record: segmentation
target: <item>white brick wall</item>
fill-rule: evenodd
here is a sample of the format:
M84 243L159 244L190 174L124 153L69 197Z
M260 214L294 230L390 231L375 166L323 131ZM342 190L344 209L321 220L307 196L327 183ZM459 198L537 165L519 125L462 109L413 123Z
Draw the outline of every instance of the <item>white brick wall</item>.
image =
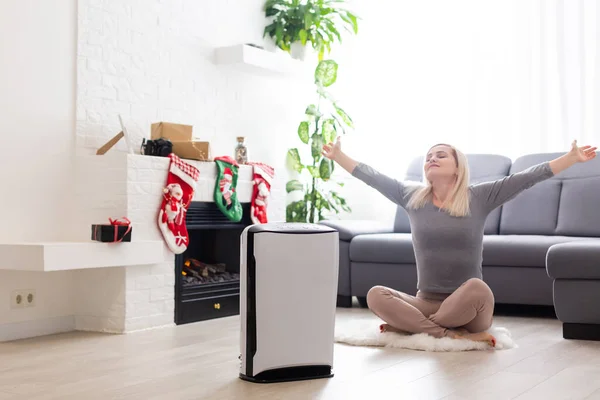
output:
M139 266L126 269L126 292L125 331L131 331L173 324L174 318L174 258L172 262L146 266Z
M101 157L86 157L77 160L74 169L75 178L74 185L74 215L71 231L73 240L85 241L90 238L92 224L106 222L108 217L117 218L126 215L128 207L127 200L127 158L119 154L112 154Z
M119 333L123 332L126 304L125 281L125 269L120 267L106 268L74 271L74 280L73 297L75 304L75 330Z

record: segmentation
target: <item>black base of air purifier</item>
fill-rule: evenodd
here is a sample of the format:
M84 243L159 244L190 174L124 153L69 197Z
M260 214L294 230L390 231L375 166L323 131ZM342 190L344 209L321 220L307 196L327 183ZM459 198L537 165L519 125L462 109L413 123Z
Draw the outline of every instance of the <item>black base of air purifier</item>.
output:
M240 373L239 377L243 380L255 383L275 383L326 378L330 378L334 376L331 366L320 366L311 366L291 367L281 368L264 371L254 376L250 376Z

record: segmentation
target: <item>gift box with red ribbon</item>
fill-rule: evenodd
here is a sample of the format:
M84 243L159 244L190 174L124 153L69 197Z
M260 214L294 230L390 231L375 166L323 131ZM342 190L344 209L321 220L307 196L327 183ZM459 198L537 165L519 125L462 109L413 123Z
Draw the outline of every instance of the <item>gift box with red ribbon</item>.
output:
M95 241L104 242L131 242L131 237L132 229L130 220L124 217L116 220L109 218L110 224L93 224L91 231L91 239Z

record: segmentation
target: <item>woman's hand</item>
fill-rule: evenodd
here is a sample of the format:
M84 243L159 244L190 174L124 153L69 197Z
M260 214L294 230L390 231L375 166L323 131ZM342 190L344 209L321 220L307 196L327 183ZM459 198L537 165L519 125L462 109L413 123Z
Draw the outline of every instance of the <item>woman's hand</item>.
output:
M549 162L549 164L554 174L557 174L563 171L577 163L590 161L596 157L596 151L597 147L586 146L580 147L577 146L577 142L575 139L572 143L572 147L569 152Z
M322 149L322 155L327 158L339 164L343 168L350 173L352 173L354 169L358 164L358 162L349 157L341 151L341 142L339 136L334 144L330 143L324 145Z
M572 147L568 155L572 157L576 162L584 162L589 161L596 157L596 153L597 147L593 147L588 145L580 147L577 146L577 140L572 141Z
M339 137L338 137L335 144L331 143L331 142L327 144L323 145L322 154L325 157L333 161L336 161L336 157L341 153L341 142Z

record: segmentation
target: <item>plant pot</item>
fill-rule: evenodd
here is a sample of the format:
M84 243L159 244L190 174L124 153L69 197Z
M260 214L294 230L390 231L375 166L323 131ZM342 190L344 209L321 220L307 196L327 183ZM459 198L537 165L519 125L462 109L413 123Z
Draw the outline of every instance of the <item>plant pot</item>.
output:
M284 52L277 45L273 39L269 37L264 39L264 44L263 46L264 50L274 53Z
M300 41L297 41L291 44L290 51L291 57L298 60L304 61L306 57L307 53L307 46L302 44Z

